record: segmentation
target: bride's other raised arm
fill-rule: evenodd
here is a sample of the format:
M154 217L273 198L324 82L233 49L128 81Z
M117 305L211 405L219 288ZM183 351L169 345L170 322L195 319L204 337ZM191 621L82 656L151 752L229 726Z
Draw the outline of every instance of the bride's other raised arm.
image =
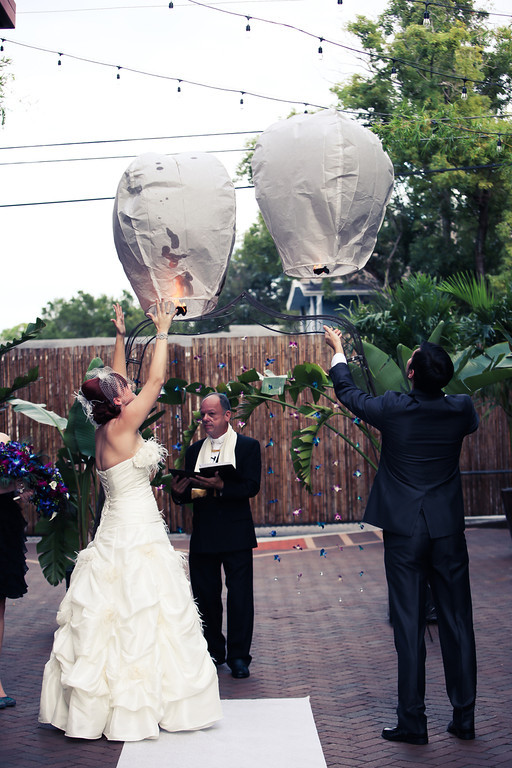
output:
M112 367L114 371L118 373L127 379L127 373L125 353L125 337L126 331L124 313L121 304L115 302L114 306L115 318L111 318L111 321L114 325L116 329L116 338L115 343L113 363Z
M144 421L157 401L164 383L167 371L168 341L167 336L172 321L177 312L171 301L159 300L155 306L155 312L147 314L153 321L157 332L147 380L141 390L136 397L132 396L120 416L125 426L137 430Z

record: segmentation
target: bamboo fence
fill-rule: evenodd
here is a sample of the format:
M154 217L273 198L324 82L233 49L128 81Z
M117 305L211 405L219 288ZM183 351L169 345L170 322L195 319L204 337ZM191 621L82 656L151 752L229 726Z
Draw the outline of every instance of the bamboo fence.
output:
M295 407L282 409L277 403L275 407L260 406L243 428L235 413L232 423L235 428L259 440L262 453L262 480L260 494L251 502L256 526L272 526L361 521L374 473L373 469L341 439L326 429L320 432L321 441L314 449L313 494L308 494L296 479L290 456L291 431L312 422L297 414ZM306 361L316 362L328 370L331 355L321 335L292 337L274 335L255 337L196 337L186 340L171 337L168 375L191 382L201 382L214 387L237 377L245 369L255 368L262 373L267 368L277 374L285 374L297 364ZM89 363L95 357L100 357L106 365L112 363L113 343L106 339L97 344L77 343L73 346L36 346L32 342L15 348L3 356L0 365L0 385L5 386L34 366L39 366L39 379L16 395L36 403L45 403L47 408L66 417ZM502 514L500 489L512 484L512 466L507 422L501 410L496 408L482 419L480 428L465 440L461 458L466 514L470 516L495 515ZM62 443L56 428L37 423L7 407L0 415L0 430L9 434L12 439L26 439L54 461ZM199 408L199 396L188 395L183 406L165 406L165 414L154 426L155 435L169 450L168 466L172 467L179 454L178 447L182 439L182 428L190 423L192 411ZM156 490L157 500L171 531L191 531L191 513L189 508L176 506L165 491ZM340 414L337 426L376 460L368 441L353 422ZM33 507L25 504L24 512L29 524L28 533L33 533L36 517ZM142 364L141 379L143 383L151 355L149 349ZM135 357L140 356L140 347L135 349Z

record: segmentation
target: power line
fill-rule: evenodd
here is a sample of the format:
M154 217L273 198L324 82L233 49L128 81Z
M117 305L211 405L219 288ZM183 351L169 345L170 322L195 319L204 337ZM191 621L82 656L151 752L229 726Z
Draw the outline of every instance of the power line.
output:
M0 167L11 166L57 163L110 160L133 159L138 155L123 155L121 156L107 156L62 158L50 159L14 161L0 162ZM234 153L247 152L249 148L245 147L244 148L211 150L201 150L206 154ZM179 153L164 153L165 156L170 157Z
M429 175L437 173L444 173L462 171L472 171L497 168L501 167L512 166L511 162L504 162L502 163L494 163L470 166L450 167L434 169L420 169L413 171L401 171L395 172L395 177L399 177L415 175ZM49 205L90 202L105 201L113 201L116 197L110 196L108 197L101 197L61 200L43 201L20 203L0 204L0 208L6 208L25 207L41 205ZM253 189L254 185L246 185L244 186L237 186L233 188L236 190L249 189Z

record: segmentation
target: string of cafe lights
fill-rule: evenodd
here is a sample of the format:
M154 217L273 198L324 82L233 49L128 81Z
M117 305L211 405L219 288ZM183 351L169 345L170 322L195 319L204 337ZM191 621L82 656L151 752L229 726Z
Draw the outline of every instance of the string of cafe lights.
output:
M209 5L198 0L187 0L190 4L210 10L246 19L246 33L251 31L250 21L255 21L293 30L312 38L316 38L319 42L318 51L319 55L323 55L323 47L324 43L361 55L392 63L391 76L396 75L396 65L404 65L419 71L426 72L462 82L461 98L467 98L467 83L502 85L493 81L485 81L461 75L448 73L434 70L430 67L425 67L404 59L383 54L376 54L337 42L285 22L279 22L254 16L248 16L242 13L229 10ZM423 17L423 24L429 24L428 14ZM459 9L458 5L444 6L453 10ZM433 4L424 0L419 0L425 5ZM505 14L492 14L506 17L510 16ZM173 8L173 3L169 3L169 8ZM491 13L481 12L487 16Z
M0 38L0 52L4 52L4 44L8 43L37 51L58 56L57 64L60 66L64 57L90 64L115 69L117 79L121 79L121 71L175 82L179 93L185 84L227 93L233 93L240 95L240 104L243 105L245 96L297 106L303 104L305 112L310 108L323 109L327 107L304 100L287 99L265 95L236 88L229 88L156 73L149 72L122 65L117 65L24 43L7 38ZM318 52L323 53L322 43L326 43L357 54L384 61L391 62L391 77L395 76L397 66L407 66L419 71L462 82L461 98L467 98L467 83L503 86L493 81L484 81L466 76L438 71L400 58L382 54L376 55L370 52L362 50L322 37L293 25L252 16L247 16L238 12L208 5L197 0L188 0L190 4L215 11L241 17L247 20L246 31L250 31L250 20L256 20L262 23L288 28L317 39L319 43ZM169 7L173 8L173 3L169 3ZM459 6L448 6L451 8Z

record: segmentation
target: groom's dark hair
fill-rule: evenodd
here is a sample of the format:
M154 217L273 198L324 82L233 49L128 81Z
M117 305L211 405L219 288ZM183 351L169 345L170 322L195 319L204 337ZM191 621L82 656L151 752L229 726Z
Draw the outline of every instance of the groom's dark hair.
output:
M450 357L444 348L439 345L430 342L422 341L418 350L414 352L410 365L410 369L414 372L414 387L423 391L431 393L438 392L449 383L454 373L454 367Z

